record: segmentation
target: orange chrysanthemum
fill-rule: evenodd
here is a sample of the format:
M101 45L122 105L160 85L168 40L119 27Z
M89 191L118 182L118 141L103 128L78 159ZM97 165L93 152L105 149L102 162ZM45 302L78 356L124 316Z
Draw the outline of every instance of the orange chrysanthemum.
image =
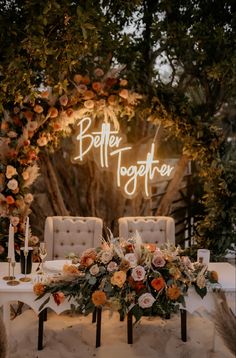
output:
M171 285L173 286L168 287L167 292L167 296L172 300L176 300L180 297L181 293L180 289L175 285Z
M105 304L107 299L106 295L103 291L98 290L94 292L93 292L92 296L92 300L93 304L97 307Z
M151 281L151 285L155 290L159 291L165 287L165 280L161 277L157 277L159 278L156 278Z

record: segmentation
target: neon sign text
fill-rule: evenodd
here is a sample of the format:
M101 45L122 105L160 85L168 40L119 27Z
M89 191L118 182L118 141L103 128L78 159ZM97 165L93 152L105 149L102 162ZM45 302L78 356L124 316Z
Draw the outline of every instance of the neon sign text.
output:
M76 137L76 142L78 150L78 155L74 156L74 161L83 162L86 156L93 150L98 152L99 161L99 165L101 168L108 169L112 166L112 160L116 160L115 164L116 168L116 181L118 188L121 188L128 197L134 196L142 183L142 191L146 197L150 197L150 183L157 179L158 177L163 176L169 177L174 169L174 167L167 164L161 164L159 160L154 158L155 152L155 143L151 143L151 148L144 160L136 160L132 165L126 164L127 158L133 151L130 145L125 146L121 144L123 139L120 135L118 131L112 130L109 123L102 123L101 130L97 130L91 131L92 121L91 117L84 117L78 124L78 133Z

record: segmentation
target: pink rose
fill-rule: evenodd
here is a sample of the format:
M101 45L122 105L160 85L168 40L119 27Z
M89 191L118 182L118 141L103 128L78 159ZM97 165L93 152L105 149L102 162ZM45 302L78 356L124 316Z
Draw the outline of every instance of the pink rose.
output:
M94 276L98 274L99 272L99 268L97 264L96 264L92 266L91 265L90 271L89 269L90 274Z
M133 269L131 274L132 278L136 281L142 281L145 277L146 272L144 268L143 267L139 265L134 268Z
M125 259L129 262L131 268L133 268L137 266L137 258L135 254L133 253L129 253L125 255Z
M153 303L155 302L155 298L149 293L145 293L141 295L138 300L138 303L140 307L146 309L144 308L148 308L152 307Z
M16 190L18 188L18 184L17 180L13 179L12 179L8 182L7 187L11 190Z
M118 266L116 262L112 261L108 264L107 269L108 272L112 272L116 270L117 270Z
M164 267L165 265L165 261L162 255L163 254L155 253L154 254L152 260L152 264L156 267Z

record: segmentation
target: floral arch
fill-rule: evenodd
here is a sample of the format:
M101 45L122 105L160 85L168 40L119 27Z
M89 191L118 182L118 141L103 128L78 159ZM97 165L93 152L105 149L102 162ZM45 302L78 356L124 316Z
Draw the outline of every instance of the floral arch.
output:
M30 187L39 175L38 156L46 148L52 149L58 146L62 138L71 134L76 121L84 116L88 115L97 120L101 119L112 122L115 128L119 128L118 118L132 118L135 113L135 108L141 100L142 96L128 89L128 83L126 79L118 77L118 72L113 70L106 73L100 68L95 68L94 72L90 75L75 74L72 80L64 80L63 84L50 88L39 90L15 103L12 111L4 109L1 125L0 150L0 216L2 224L0 235L0 257L6 258L6 245L8 237L9 221L14 226L15 234L15 246L17 251L24 241L25 223L26 218L30 213L30 206L33 200L33 196L30 191ZM38 239L30 231L30 244L34 246L38 243Z

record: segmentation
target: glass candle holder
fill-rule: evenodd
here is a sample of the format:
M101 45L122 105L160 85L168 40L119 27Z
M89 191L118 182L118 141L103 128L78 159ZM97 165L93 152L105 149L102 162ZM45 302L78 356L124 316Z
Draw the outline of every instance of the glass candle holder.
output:
M203 265L208 265L210 261L210 250L206 249L198 249L197 254L197 261L200 263L205 264Z

